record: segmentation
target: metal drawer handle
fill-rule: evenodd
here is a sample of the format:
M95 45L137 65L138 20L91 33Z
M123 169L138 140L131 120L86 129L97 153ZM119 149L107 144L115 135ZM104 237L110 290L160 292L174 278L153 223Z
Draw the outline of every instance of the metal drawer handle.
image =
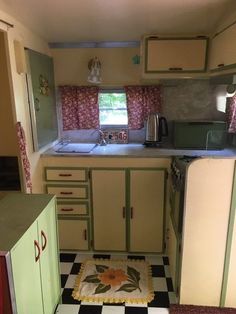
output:
M184 69L180 67L170 67L169 70L172 71L181 71Z
M60 173L59 176L64 177L68 177L72 176L72 174L66 173L64 174Z
M130 214L131 219L133 219L133 207L131 207L130 210L131 211Z
M60 192L60 194L65 195L72 195L74 193L72 192L62 192L64 191Z
M223 67L224 65L224 63L220 63L222 64L218 64L217 67Z
M43 243L42 246L42 251L44 251L45 247L46 249L47 243L47 239L46 235L43 230L41 230L41 234L42 242ZM43 242L44 240L44 244Z
M87 230L85 228L84 233L84 239L86 242L87 238Z
M127 217L126 216L126 207L124 205L122 213L123 218Z
M61 211L67 212L74 211L74 208L62 208Z
M41 251L40 252L40 247L37 241L35 239L34 241L34 245L38 252L37 256L36 254L36 250L35 253L35 262L37 262L39 260Z

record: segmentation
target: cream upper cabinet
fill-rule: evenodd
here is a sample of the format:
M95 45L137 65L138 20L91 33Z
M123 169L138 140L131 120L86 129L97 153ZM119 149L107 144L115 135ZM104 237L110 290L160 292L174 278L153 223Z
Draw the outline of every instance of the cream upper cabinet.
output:
M165 171L157 169L136 169L134 170L130 170L130 241L130 251L135 252L163 252L163 241L164 219L164 192L165 180Z
M204 37L188 38L161 38L153 36L144 39L144 73L153 73L172 72L176 73L187 72L202 72L206 71L206 58L208 42L208 39Z
M94 250L111 250L126 251L126 176L126 171L117 169L113 170L98 169L96 170L92 170L92 195L94 226L93 224L94 242Z
M211 43L210 60L210 70L212 71L216 71L233 67L236 67L236 44L235 40L236 36L236 24L232 25L221 32L217 34L213 38Z

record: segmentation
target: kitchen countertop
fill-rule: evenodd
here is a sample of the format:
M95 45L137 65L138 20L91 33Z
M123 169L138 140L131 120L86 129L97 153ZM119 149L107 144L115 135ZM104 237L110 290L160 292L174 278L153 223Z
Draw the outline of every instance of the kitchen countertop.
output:
M185 150L175 149L169 145L165 146L167 147L149 148L145 147L141 144L109 144L105 146L97 146L89 153L68 153L56 152L59 146L57 145L45 151L42 155L44 157L50 157L48 156L59 157L63 156L74 157L76 156L81 157L135 157L152 158L165 157L186 155L187 156L193 156L228 157L236 158L236 148L226 148L222 150Z

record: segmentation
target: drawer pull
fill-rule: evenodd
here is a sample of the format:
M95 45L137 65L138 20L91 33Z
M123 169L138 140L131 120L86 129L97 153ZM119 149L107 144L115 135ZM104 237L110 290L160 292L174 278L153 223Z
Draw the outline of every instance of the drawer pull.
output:
M218 64L217 67L223 67L224 65L224 63L220 63L222 64Z
M63 191L59 193L62 195L72 195L74 193L72 192L63 192Z
M126 216L126 207L124 205L122 213L123 218L127 217Z
M87 230L85 228L84 233L84 239L86 242L87 238Z
M169 70L172 71L181 71L184 69L180 67L170 67Z
M74 211L74 208L61 208L61 211L68 212Z
M130 216L132 220L133 218L133 207L131 207L130 210L131 211Z
M72 176L72 174L66 173L64 174L60 173L59 176L62 177L68 177Z
M37 241L35 239L34 241L34 245L37 250L37 256L36 254L36 250L35 253L35 262L37 262L39 260L41 251L40 252L40 247Z
M46 235L43 230L41 230L41 234L42 242L43 243L42 246L42 251L44 251L45 247L46 249L47 243L47 239ZM43 242L44 239L44 244Z

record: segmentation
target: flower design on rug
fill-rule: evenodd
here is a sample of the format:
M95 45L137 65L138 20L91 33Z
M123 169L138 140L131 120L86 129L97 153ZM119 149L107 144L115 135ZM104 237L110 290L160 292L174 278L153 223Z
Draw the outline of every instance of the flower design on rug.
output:
M113 287L117 287L116 292L120 291L131 292L137 289L141 292L139 284L140 278L140 274L134 267L127 266L127 275L124 270L117 268L117 269L104 265L99 265L95 264L96 270L94 274L86 277L83 281L89 283L98 284L93 294L99 294L104 293L108 291ZM121 284L124 282L129 282L127 283Z

